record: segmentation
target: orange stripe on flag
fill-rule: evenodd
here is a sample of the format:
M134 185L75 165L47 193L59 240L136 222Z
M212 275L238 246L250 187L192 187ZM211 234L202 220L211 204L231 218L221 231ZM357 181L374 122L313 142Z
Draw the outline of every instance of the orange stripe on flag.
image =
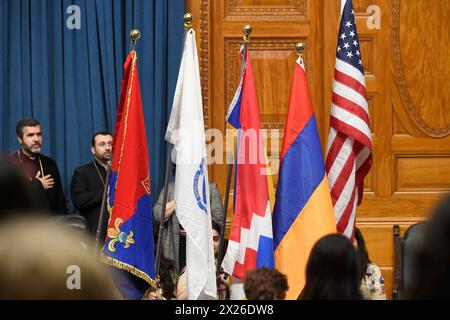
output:
M319 239L327 234L336 233L336 227L333 213L333 208L330 197L330 193L326 178L325 176L322 181L311 196L294 222L279 244L274 254L275 258L275 267L281 272L288 276L289 289L286 296L287 300L295 300L301 292L306 282L306 266L312 248ZM298 251L293 252L291 248L298 248Z

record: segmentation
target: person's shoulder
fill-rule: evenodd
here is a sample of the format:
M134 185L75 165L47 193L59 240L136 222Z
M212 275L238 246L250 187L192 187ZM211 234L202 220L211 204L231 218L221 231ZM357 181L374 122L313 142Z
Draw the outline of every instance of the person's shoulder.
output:
M9 155L4 158L5 162L7 162L11 164L18 165L19 165L20 161L19 163L19 157L18 159L17 153L13 153Z
M217 185L214 181L210 181L209 183L210 189L217 189Z
M48 163L51 163L55 165L55 166L57 165L55 160L50 157L51 156L47 156L43 154L39 154L39 159L40 157L41 161Z
M83 171L90 170L94 168L94 164L91 160L91 162L81 165L75 169L76 172Z
M80 166L75 169L73 174L73 178L77 177L77 178L90 176L90 175L95 173L95 168L93 162L89 162L91 163L87 163Z
M372 274L372 275L381 273L381 268L376 264L372 262L368 264L366 273L368 274Z

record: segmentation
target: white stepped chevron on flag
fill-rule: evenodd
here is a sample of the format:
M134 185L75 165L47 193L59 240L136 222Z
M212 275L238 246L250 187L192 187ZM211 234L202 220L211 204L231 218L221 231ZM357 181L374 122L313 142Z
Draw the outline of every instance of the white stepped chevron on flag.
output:
M343 7L338 38L330 120L330 129L326 162L326 170L331 193L338 233L345 234L348 238L353 239L356 214L356 207L362 200L364 178L370 170L372 162L372 148L368 106L363 66L353 8L352 0L342 1Z

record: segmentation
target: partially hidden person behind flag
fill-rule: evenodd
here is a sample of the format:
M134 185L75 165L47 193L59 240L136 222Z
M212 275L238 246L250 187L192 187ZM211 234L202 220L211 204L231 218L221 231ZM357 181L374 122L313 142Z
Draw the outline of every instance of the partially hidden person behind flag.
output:
M356 208L362 201L364 185L364 179L372 166L372 150L371 133L363 64L361 58L361 52L355 20L352 0L342 0L342 13L338 37L330 119L330 128L325 165L333 204L336 224L338 233L343 234L353 241L356 216Z
M228 274L220 273L217 277L217 296L218 300L229 300L229 293ZM186 268L184 268L178 280L177 287L177 292L176 296L177 300L186 300L188 299L186 279ZM221 227L216 221L212 221L212 233L214 248L214 254L216 262L218 257L219 246Z
M186 232L181 225L176 214L175 209L174 193L175 191L175 181L171 181L168 185L167 201L163 224L164 225L164 229L162 241L162 254L167 258L175 261L177 271L180 273L186 265ZM209 180L210 201L211 217L212 221L221 225L223 219L224 211L222 203L222 199L216 183ZM164 188L163 188L160 193L157 200L153 207L153 216L155 225L159 225L161 218L161 213L163 204ZM172 167L173 176L175 177L176 165L174 163Z
M92 136L91 143L91 151L93 156L93 160L75 169L71 182L70 189L72 201L74 205L87 222L88 232L95 238L97 230L104 190L106 186L107 163L111 158L112 144L113 136L107 131L99 131ZM106 228L109 216L105 214L103 218L103 227L101 231L101 240L103 241L106 236Z
M166 134L166 140L175 146L177 156L176 167L174 199L176 216L186 233L186 256L187 288L189 300L206 299L216 299L216 282L211 220L210 197L207 162L202 101L197 50L195 39L195 32L192 28L185 31L185 40L183 54L178 77L173 106Z
M124 72L113 140L113 152L109 184L107 205L110 216L105 243L101 255L102 261L111 265L111 275L123 297L127 299L137 299L141 298L148 286L155 286L154 255L154 244L152 218L152 209L147 142L139 83L136 51L131 51L126 60L124 67Z
M257 268L265 267L274 268L272 225L267 176L267 168L263 140L260 128L259 110L256 93L251 62L246 44L241 47L242 61L241 81L227 115L227 120L234 128L238 129L238 138L235 165L234 210L234 216L231 228L227 251L222 264L223 270L233 277L233 283L230 287L231 293L231 299L238 299L239 295L233 293L235 286L240 285L240 290L243 295L243 282L247 271Z
M336 232L333 210L330 193L326 177L323 158L316 120L310 96L304 64L301 55L297 60L295 66L288 112L286 122L275 205L273 215L274 244L275 248L275 265L278 270L287 275L289 283L289 289L287 293L287 299L297 299L306 282L306 266L312 247L322 236Z
M363 235L361 231L358 227L355 227L355 234L353 244L358 253L358 258L360 262L360 271L361 285L360 289L361 293L366 300L386 300L386 294L385 281L380 268L377 264L370 260L368 252Z

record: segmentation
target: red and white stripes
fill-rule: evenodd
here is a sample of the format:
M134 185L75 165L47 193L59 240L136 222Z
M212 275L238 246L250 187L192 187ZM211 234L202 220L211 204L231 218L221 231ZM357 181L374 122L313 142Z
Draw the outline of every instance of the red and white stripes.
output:
M337 227L338 232L352 239L356 214L356 206L361 202L363 189L363 181L371 166L372 158L372 151L371 134L367 99L364 75L359 70L348 63L337 58L336 62L331 109L329 138L326 159L326 170L331 193Z

